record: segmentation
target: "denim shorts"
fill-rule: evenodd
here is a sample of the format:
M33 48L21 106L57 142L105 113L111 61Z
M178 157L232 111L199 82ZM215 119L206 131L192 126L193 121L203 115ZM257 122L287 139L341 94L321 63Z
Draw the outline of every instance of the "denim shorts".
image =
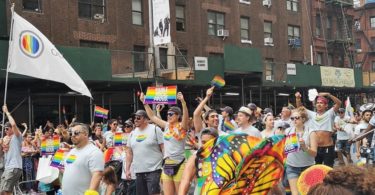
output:
M337 140L336 145L337 143L337 149L341 151L344 151L348 153L350 152L350 143L349 145L348 140Z
M294 167L287 164L286 167L286 175L288 180L291 179L298 178L304 170L305 170L311 166L301 167Z
M156 194L160 194L161 190L160 185L160 178L162 170L156 170L156 171L141 173L136 173L136 194L139 195Z

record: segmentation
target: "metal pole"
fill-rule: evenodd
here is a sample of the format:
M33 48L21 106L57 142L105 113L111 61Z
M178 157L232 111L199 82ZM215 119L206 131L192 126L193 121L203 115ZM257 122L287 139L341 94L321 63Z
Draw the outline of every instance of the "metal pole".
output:
M259 87L259 91L260 89L259 94L260 100L259 107L262 107L262 87Z
M112 118L111 107L112 106L111 103L112 103L111 100L111 94L109 97L109 118Z
M32 121L31 108L32 110L31 105L31 97L30 92L29 90L28 99L28 117L29 123L28 125L31 132L32 132L32 127L31 129L32 125Z
M136 91L137 90L133 89L133 112L135 113L137 110L138 109L136 97Z
M253 102L252 97L252 90L250 88L249 93L250 98L249 96L250 102L250 103Z
M92 98L88 98L91 99L88 101L90 101L89 105L90 103L90 121L92 125L93 119L93 109L92 111L93 107L92 103L93 104Z
M59 93L58 98L58 110L59 124L61 124L61 110L60 112L61 106L61 96Z
M276 111L277 107L277 103L276 100L277 102L276 98L277 100L276 95L276 91L274 88L274 109L273 110L274 114L278 113Z
M241 78L241 97L242 107L245 103L244 104L245 101L245 97L244 94L245 96L244 91L244 80L245 79Z

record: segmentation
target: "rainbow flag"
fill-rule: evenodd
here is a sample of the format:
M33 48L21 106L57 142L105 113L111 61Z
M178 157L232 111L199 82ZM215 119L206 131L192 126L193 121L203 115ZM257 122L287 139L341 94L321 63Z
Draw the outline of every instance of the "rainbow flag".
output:
M124 134L121 132L116 132L113 139L114 139L114 146L123 146L124 144L123 142L124 138Z
M287 135L285 143L285 150L284 150L286 154L289 154L290 153L299 151L299 146L300 148L299 144L298 137L296 133L292 133L292 134Z
M51 138L47 138L44 136L42 136L41 148L41 152L42 156L45 155L52 155L59 149L60 143L60 137L57 135L55 135Z
M111 160L113 155L114 151L115 148L113 147L112 147L108 148L108 149L104 151L104 161L105 163Z
M108 114L109 110L107 110L99 106L95 106L95 108L94 112L96 117L100 117L106 119L108 118Z
M71 164L72 163L76 160L77 156L72 154L72 155L69 156L66 161L67 164Z
M217 75L216 75L211 82L211 86L213 86L217 88L220 88L225 86L225 81L221 76Z
M224 126L223 131L226 132L235 130L235 126L229 121L225 120L224 122Z
M68 154L70 150L66 148L60 148L62 149L58 149L54 155L51 162L50 166L55 167L61 170L65 169L64 168L64 160L67 155Z
M176 104L177 86L164 86L162 87L148 87L147 90L144 103L147 104Z

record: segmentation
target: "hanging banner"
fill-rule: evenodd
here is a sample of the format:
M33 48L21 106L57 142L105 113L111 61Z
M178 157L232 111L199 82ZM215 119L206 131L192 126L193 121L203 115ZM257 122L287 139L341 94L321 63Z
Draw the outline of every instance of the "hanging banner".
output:
M153 16L153 35L154 45L158 45L170 43L171 42L170 27L170 15L169 0L152 0Z
M176 98L177 90L177 86L163 86L161 87L148 87L147 90L145 98L145 104L176 104Z
M322 86L344 87L355 87L354 73L353 69L345 68L338 68L321 66L320 68L321 74Z
M57 135L56 135L52 137L54 138L47 138L44 136L42 136L41 147L41 152L42 156L47 155L52 155L59 149L60 143L60 137Z

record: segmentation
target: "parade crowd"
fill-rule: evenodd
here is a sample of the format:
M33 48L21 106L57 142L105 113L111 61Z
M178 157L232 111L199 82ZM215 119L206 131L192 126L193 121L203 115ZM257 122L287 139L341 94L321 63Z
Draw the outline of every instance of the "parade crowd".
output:
M261 108L253 103L240 107L236 113L229 105L218 110L209 107L208 103L214 92L214 87L207 89L205 97L198 98L199 104L190 116L188 106L181 91L177 95L178 105L165 108L167 116L162 116L164 105L151 106L144 103L144 109L136 111L130 119L110 119L104 123L85 124L74 121L57 124L47 121L46 125L30 130L25 123L18 126L5 104L2 109L8 121L4 126L4 135L0 142L1 150L0 168L1 172L0 190L2 194L12 194L22 184L22 194L103 195L121 194L132 195L164 194L169 195L201 194L201 186L197 185L197 181L206 171L197 163L200 149L206 144L220 137L235 134L244 134L266 140L272 136L298 134L298 151L287 153L282 177L267 194L287 194L298 195L297 181L303 171L316 164L323 164L333 168L324 179L322 183L311 188L309 194L313 195L330 194L375 194L375 172L371 166L374 154L375 134L371 133L360 139L355 139L375 127L375 119L372 108L355 111L353 116L347 116L340 100L329 93L319 93L312 111L303 106L300 92L295 93L295 103L291 104L287 102L277 116L271 108ZM64 168L60 170L59 177L51 183L35 182L38 171L38 162L41 158L42 138L58 136L60 140L60 147L68 150L63 162ZM122 131L124 144L120 146L116 145L116 134ZM144 102L143 92L140 96L140 101ZM223 163L219 160L212 163Z

